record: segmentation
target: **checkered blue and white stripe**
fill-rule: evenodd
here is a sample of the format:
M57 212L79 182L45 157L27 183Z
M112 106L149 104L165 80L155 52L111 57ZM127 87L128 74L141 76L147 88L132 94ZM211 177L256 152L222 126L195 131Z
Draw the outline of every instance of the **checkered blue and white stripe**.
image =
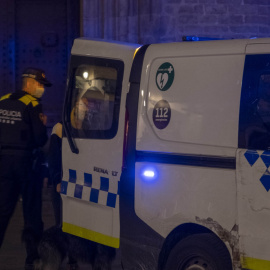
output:
M258 172L261 172L258 177L260 181L268 193L270 189L270 151L261 151L251 150L247 150L244 155L249 164L252 168Z
M69 169L69 180L62 180L61 187L61 193L68 196L87 201L99 204L110 207L115 208L119 197L119 181L117 181L116 185L111 182L109 178L105 177L98 176L84 172L84 176L82 180L78 180L77 174L76 170Z

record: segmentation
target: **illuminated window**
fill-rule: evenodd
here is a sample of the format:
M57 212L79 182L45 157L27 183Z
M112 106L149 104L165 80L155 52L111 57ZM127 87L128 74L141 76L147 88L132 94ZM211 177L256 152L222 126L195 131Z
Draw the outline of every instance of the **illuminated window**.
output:
M73 136L81 138L94 138L109 139L114 137L117 131L120 105L123 71L123 63L120 61L104 59L99 59L84 57L76 57L73 61L73 68L70 80L69 95L70 93L70 101L69 106L70 120Z

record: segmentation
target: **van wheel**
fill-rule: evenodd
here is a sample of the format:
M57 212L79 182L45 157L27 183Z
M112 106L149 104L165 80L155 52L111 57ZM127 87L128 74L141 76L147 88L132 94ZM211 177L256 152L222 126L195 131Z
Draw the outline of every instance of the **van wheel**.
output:
M232 265L230 255L225 245L217 236L213 234L206 233L204 234L197 234L189 236L177 243L171 251L168 257L164 270L232 270Z

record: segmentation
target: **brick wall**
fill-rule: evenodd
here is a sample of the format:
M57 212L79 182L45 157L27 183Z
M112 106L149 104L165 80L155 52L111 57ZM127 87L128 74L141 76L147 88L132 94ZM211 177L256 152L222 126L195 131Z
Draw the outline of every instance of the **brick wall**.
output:
M151 43L177 41L181 41L183 36L192 35L205 37L222 38L228 39L237 38L266 37L270 35L270 0L83 0L83 27L82 32L84 36L110 39L140 43Z

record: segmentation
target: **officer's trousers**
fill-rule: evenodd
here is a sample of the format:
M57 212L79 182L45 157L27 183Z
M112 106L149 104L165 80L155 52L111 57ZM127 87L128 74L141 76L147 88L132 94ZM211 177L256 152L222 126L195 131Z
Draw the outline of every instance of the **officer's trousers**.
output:
M32 160L31 156L27 156L14 153L16 154L0 154L0 247L1 247L9 221L14 211L20 194L21 194L23 202L23 209L24 225L23 236L26 246L27 257L26 260L26 264L31 264L37 257L37 245L42 233L43 229L41 206L41 201L42 183L32 171Z

